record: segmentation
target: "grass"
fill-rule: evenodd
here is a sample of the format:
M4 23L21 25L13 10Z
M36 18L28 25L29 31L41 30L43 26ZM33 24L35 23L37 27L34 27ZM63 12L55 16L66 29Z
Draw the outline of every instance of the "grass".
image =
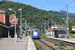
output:
M61 42L60 40L58 45L61 46L65 46L64 42L63 41L62 39Z
M71 36L71 38L75 38L75 36Z
M36 43L34 42L35 45L37 50L42 50L40 48L42 47L40 46Z
M46 38L51 40L53 39L51 38Z
M75 50L75 45L74 48Z
M49 47L49 45L46 46Z
M58 46L57 42L56 44L55 42L55 46Z
M43 40L45 40L44 38Z
M38 45L36 45L36 49L39 50L40 50L40 46Z
M47 35L41 35L41 37L45 37Z
M70 48L63 48L60 50L73 50Z

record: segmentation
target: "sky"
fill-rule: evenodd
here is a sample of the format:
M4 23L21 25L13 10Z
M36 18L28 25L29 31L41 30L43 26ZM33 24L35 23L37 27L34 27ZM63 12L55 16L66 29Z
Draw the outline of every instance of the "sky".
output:
M39 9L42 9L47 11L52 10L54 11L64 10L67 11L67 7L63 8L64 6L66 6L67 4L69 4L68 9L69 12L75 13L75 0L74 1L73 0L11 0L15 2L23 3L28 5L30 5ZM71 4L68 3L72 2ZM46 2L47 1L47 2ZM72 2L73 1L73 2ZM45 3L46 3L46 4ZM45 5L44 4L45 4ZM43 7L44 6L44 7Z

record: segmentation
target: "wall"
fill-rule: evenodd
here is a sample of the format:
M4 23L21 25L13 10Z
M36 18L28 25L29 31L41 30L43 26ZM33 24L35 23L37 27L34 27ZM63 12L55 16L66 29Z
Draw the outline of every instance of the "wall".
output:
M72 28L73 31L75 31L75 28Z
M5 15L1 14L0 15L0 21L4 23L4 17L3 16Z
M11 25L9 21L9 17L6 13L5 15L5 17L6 21L5 19L6 26L10 26Z
M7 36L7 32L5 31L8 30L4 27L0 26L0 37L4 37Z
M14 15L10 15L9 20L12 26L13 25L15 24L15 15L13 14ZM18 24L18 19L16 17L16 24Z

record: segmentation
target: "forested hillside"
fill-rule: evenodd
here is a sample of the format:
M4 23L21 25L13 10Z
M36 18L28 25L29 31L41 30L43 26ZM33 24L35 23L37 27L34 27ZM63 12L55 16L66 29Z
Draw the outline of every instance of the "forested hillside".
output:
M12 9L16 10L17 13L16 17L17 16L19 19L20 17L20 11L17 11L20 7L21 8L23 9L22 12L22 16L23 14L22 18L26 19L28 22L29 23L33 23L37 25L39 28L40 26L40 24L45 22L46 19L46 23L48 19L49 21L49 26L52 19L54 21L52 22L56 22L54 23L59 22L59 24L60 24L64 21L60 19L62 18L59 18L44 10L39 9L34 7L33 6L20 3L9 1L0 1L0 9L4 10L5 11L10 15L10 14L14 14L14 11L9 11L8 8L12 8ZM25 22L24 19L23 22Z
M58 11L54 11L50 10L52 11L47 11L49 12L56 16L60 18L66 18L67 16L67 12L62 10ZM68 15L70 19L74 19L75 21L75 17L74 13L68 13Z
M47 11L50 13L62 19L63 17L64 19L65 25L66 27L66 25L67 21L66 23L67 17L66 11L61 11L63 12L59 11L55 11L51 10L52 11ZM74 24L75 26L75 17L73 12L73 14L71 13L67 13L69 14L68 17L70 18L69 21L69 26L70 32L72 29L71 28Z
M22 11L22 16L23 14L22 19L24 18L25 20L22 20L24 24L25 22L26 19L28 23L31 23L28 25L33 26L39 28L41 28L41 24L43 29L44 28L44 24L46 20L46 28L48 26L47 22L48 24L48 19L49 21L49 27L51 24L51 20L55 23L60 22L57 24L62 24L62 23L66 26L65 22L67 21L65 20L63 20L56 15L56 16L51 13L50 13L45 10L40 9L33 7L33 6L20 3L16 2L8 1L0 1L0 9L6 11L10 16L10 14L14 14L14 11L9 11L8 8L12 8L12 9L16 10L17 13L16 16L19 20L20 18L20 11L17 10L20 8L24 9ZM69 25L71 31L71 26L75 24L73 19L72 19L70 20L69 21ZM61 13L57 15L62 15ZM57 14L57 13L58 12L54 13ZM62 17L64 16L60 16ZM24 25L23 26L24 28Z

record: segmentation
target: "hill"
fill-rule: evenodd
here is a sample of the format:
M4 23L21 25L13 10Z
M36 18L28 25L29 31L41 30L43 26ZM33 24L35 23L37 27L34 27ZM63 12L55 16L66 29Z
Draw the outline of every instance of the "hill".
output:
M56 16L60 18L66 18L67 16L67 12L62 10L58 11L54 11L50 10L52 11L47 11L49 12ZM70 19L74 19L75 21L75 13L72 13L68 12L69 17Z
M71 13L69 12L68 11L68 15L75 16L75 13ZM59 11L62 13L63 13L67 14L67 12L62 10Z
M59 18L56 16L55 16L48 12L47 11L36 8L30 5L28 5L16 2L8 1L0 1L0 9L4 10L5 11L10 15L10 14L14 14L14 11L9 11L8 8L12 8L12 9L16 10L16 12L17 12L16 17L20 18L20 11L17 11L18 10L16 9L22 8L23 9L22 12L22 16L23 14L22 18L26 19L28 22L29 23L34 23L32 25L36 26L37 28L40 27L41 23L43 24L45 21L46 19L46 21L49 20L49 25L51 25L50 22L51 24L51 20L53 20L53 22L57 23L55 22L59 22L59 24L62 24L62 21L64 24L64 21L60 18ZM25 23L25 20L23 20L23 23ZM41 26L44 27L44 25Z

